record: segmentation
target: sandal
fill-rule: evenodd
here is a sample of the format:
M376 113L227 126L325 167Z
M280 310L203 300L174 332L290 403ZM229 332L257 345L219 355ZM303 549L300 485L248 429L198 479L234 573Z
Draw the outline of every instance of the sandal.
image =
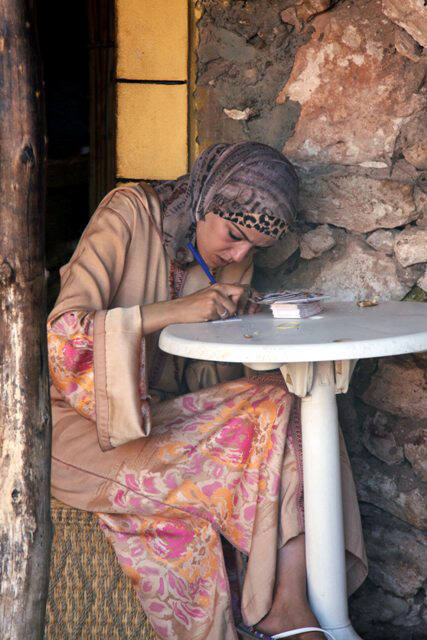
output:
M273 635L271 636L262 632L258 631L252 627L240 623L237 627L237 632L245 638L248 638L252 640L277 640L294 636L298 634L316 631L322 632L328 640L335 640L333 635L327 631L317 627L310 627L300 628Z

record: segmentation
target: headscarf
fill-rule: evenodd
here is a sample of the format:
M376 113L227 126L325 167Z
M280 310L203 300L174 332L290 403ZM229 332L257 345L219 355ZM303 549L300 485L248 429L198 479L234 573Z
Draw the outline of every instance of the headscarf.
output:
M192 261L193 257L186 247L187 242L194 240L196 225L209 211L249 228L253 228L278 240L295 223L298 191L298 178L293 167L282 153L264 144L253 142L242 142L233 144L220 143L211 146L198 157L190 173L175 180L153 185L161 204L164 245L170 257L183 265Z

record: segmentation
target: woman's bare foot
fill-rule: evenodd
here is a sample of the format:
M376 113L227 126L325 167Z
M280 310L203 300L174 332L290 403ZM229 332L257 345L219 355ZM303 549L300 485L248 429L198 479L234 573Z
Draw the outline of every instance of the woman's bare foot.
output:
M304 534L301 534L291 539L278 551L276 579L273 602L270 611L255 627L260 631L272 635L293 629L311 626L319 627L319 624L308 603L306 593L306 579L305 546ZM308 632L294 637L298 640L324 640L324 635L320 632Z
M294 629L306 627L319 627L318 621L311 610L307 601L303 602L300 601L291 603L287 603L281 607L273 606L269 613L256 626L256 630L272 635ZM325 640L324 635L320 632L309 632L292 637L296 640Z

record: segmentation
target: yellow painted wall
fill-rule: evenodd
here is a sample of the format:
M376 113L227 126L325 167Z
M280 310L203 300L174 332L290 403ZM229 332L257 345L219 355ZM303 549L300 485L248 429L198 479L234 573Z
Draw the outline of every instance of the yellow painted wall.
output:
M117 77L131 79L158 80L187 80L188 30L188 0L116 0L117 36Z
M187 146L187 85L125 84L119 83L117 90L117 172L119 177L150 179L170 179L187 172L188 151Z
M174 178L186 172L189 164L188 125L189 79L188 75L189 27L189 6L193 9L193 0L116 0L117 86L117 132L116 155L117 177L121 179L167 179ZM178 84L167 84L163 81L174 82Z

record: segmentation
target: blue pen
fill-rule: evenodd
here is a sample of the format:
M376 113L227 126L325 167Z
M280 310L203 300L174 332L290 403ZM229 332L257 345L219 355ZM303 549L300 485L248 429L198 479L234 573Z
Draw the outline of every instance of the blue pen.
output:
M195 259L200 265L206 274L212 284L216 284L216 281L214 277L211 273L205 261L191 242L188 242L186 246L191 252Z

